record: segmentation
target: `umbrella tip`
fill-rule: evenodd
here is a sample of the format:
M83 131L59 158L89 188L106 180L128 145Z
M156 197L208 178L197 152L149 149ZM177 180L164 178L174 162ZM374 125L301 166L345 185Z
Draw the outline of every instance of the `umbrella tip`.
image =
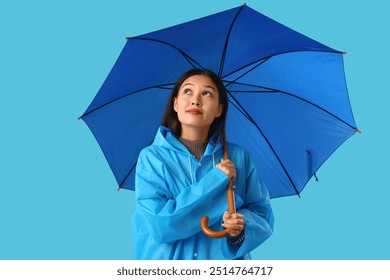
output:
M126 40L131 40L133 38L129 37L126 37Z
M122 185L119 185L117 189L117 191L120 191L122 187Z
M82 119L83 115L81 116L80 117L79 115L78 120Z
M243 5L244 6L246 6L247 5L245 1Z
M347 54L347 52L343 52L345 51L341 52L343 55Z
M361 134L361 131L359 129L355 128L355 131L360 134Z

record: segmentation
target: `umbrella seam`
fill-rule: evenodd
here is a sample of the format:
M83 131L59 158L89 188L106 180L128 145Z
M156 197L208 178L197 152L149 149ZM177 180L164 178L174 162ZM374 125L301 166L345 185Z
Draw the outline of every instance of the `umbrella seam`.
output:
M249 63L227 74L220 78L226 78L226 77L235 73L251 65L259 62L266 59L267 60L275 56L279 56L281 55L293 53L298 52L322 52L333 53L344 54L344 52L342 52L335 50L297 50L293 51L288 51L274 54L264 57L260 58L257 60Z
M116 175L113 169L108 160L108 158L102 146L98 140L97 136L91 128L89 124L84 120L83 120L86 125L87 125L99 146L102 151L105 158L108 164L110 169L113 174L115 179L117 182L118 184L119 179ZM121 183L118 188L118 191L121 187Z
M230 83L225 87L229 86L234 83L239 79L246 75L250 72L252 71L270 59L272 57L268 57L266 58L265 58L261 60L259 60L257 65L247 71L240 76L238 77L234 80L230 82L231 81L226 81ZM243 69L245 68L240 68Z
M124 178L120 184L119 185L118 190L120 190L123 186L125 182L128 178L129 176L133 171L137 164L138 160L135 161L135 162ZM154 137L152 141L150 141L150 142L148 146L149 146L153 143L154 139Z
M352 128L356 130L357 128L334 114L325 109L318 105L308 100L298 96L292 93L289 93L289 92L276 89L267 87L254 85L242 83L232 82L238 85L243 85L255 87L259 87L266 90L270 90L268 91L253 91L254 92L272 92L277 93L277 92L296 98L313 106L321 110L331 116L335 118ZM231 96L233 97L234 96L230 93ZM240 91L238 92L242 92L244 91ZM251 92L251 91L247 91L247 92Z
M81 119L86 116L104 107L121 99L140 92L154 88L168 90L172 90L172 88L168 88L164 86L174 85L174 83L169 83L171 84L165 84L148 87L128 93L110 101L101 105L90 111L86 113L79 117L79 119Z
M268 139L258 125L253 119L250 115L243 107L237 99L228 91L227 90L228 93L231 97L237 104L237 105L242 109L238 111L243 114L248 120L249 121L253 124L263 137L266 142L275 156L280 165L287 176L294 189L295 190L297 195L299 195L299 192L296 187L295 184L292 179L285 167L281 161L278 155L271 144ZM232 102L233 106L236 106L233 104Z
M133 40L140 40L151 41L159 43L164 44L175 49L180 53L181 53L186 60L190 63L193 68L197 68L194 64L199 65L197 66L203 69L203 67L199 64L190 56L180 49L174 45L164 41L156 39L151 38L139 37L130 38Z
M219 77L221 77L225 61L227 49L230 37L231 32L236 21L243 9L246 5L244 4L239 10L235 16L230 26L228 33L226 37L225 43L222 55L219 69L218 74Z

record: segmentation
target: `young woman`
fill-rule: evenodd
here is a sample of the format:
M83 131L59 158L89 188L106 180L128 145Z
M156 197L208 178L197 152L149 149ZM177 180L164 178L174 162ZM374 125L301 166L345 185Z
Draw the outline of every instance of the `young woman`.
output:
M195 69L183 74L178 80L167 103L161 126L152 145L145 148L140 153L136 169L136 210L133 220L133 226L135 245L135 259L250 259L250 252L261 244L272 234L273 224L273 216L268 193L247 151L233 143L228 143L229 159L224 160L223 148L221 134L224 130L228 104L226 89L221 81L212 71ZM226 228L229 236L218 239L207 237L200 228L200 221L203 215L209 216L209 226L216 231ZM229 179L234 181L237 213L231 215L227 210L226 190Z

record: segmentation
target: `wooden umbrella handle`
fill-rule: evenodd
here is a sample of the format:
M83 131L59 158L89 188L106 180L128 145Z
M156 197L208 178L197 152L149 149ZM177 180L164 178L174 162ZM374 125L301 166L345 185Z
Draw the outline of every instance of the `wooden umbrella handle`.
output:
M215 231L211 229L208 227L208 223L209 217L207 216L203 216L200 223L200 226L202 230L205 234L206 235L212 238L219 238L226 237L228 234L227 230L225 229L221 231ZM229 180L227 191L228 208L230 213L232 214L236 212L235 205L234 194L231 180ZM228 159L228 151L225 133L223 133L224 156L224 159Z
M209 217L207 216L203 216L200 223L200 226L202 230L205 234L206 235L212 238L220 238L225 237L229 234L228 233L226 229L219 231L215 231L213 230L208 227L208 223ZM229 212L232 214L236 212L235 210L234 193L232 189L231 182L229 182L227 193Z

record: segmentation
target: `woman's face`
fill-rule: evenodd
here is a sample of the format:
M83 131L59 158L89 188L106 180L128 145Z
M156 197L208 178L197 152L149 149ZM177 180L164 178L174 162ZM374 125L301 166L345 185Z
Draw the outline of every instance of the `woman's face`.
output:
M177 96L174 100L174 110L177 112L179 121L181 122L182 130L184 132L188 129L200 129L203 131L208 131L215 118L221 116L223 108L219 103L219 95L217 87L209 77L205 75L193 75L185 80L182 84L180 88Z

